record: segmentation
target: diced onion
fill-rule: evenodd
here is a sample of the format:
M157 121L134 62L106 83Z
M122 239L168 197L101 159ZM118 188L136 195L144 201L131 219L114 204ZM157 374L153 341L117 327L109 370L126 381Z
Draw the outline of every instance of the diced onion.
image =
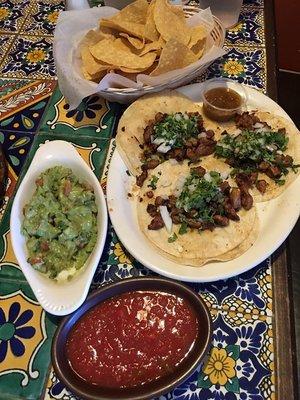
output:
M264 124L257 122L259 123L255 123L253 126L255 129L264 127Z
M176 113L174 117L176 121L180 121L182 118L182 116L181 115L177 113L177 115Z
M202 138L206 137L206 132L202 132L198 134L198 138Z
M185 176L181 175L180 175L177 180L174 192L175 196L176 195L180 194L183 188L186 178Z
M171 151L171 146L168 146L163 143L157 148L157 149L158 152L163 153L167 153L170 149Z
M228 178L229 174L225 172L224 172L220 174L222 179L225 180Z
M169 163L172 165L177 165L178 163L178 161L176 159L170 158Z
M277 149L278 148L274 145L266 145L266 148L271 151L273 151Z
M204 176L204 179L209 182L213 181L212 180L212 178L209 172L206 172Z
M165 143L165 139L161 138L157 138L153 140L152 139L152 143L156 145L162 145L160 144Z
M242 131L239 129L237 129L233 131L231 135L233 137L237 137Z
M172 230L172 220L166 206L159 206L159 210L162 218L164 222L166 228L169 234Z

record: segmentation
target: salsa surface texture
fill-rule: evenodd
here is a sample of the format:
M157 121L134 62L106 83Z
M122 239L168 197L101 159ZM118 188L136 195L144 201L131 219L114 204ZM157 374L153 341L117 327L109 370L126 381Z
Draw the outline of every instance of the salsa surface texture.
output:
M104 387L117 388L133 387L155 380L172 372L190 352L195 342L198 332L198 322L195 312L186 300L175 295L156 291L133 291L116 296L102 302L94 307L81 318L72 329L69 335L66 346L66 354L70 364L75 373L89 383Z

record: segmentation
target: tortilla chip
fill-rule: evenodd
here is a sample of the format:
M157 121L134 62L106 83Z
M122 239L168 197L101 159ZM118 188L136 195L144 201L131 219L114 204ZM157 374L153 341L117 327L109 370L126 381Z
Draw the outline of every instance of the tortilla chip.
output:
M147 13L149 5L147 1L148 0L137 0L135 1L119 11L119 12L110 18L108 19L115 21L124 21L136 23L141 24L145 24L146 22Z
M124 32L142 39L144 38L144 25L142 24L131 22L125 21L127 20L121 21L106 19L101 19L100 23L100 27L104 27L111 28L119 32Z
M130 44L138 50L139 50L143 49L144 45L144 40L138 39L140 38L133 37L126 33L122 32L119 33L120 36L125 38Z
M150 67L154 62L156 57L155 53L148 53L140 57L128 51L120 45L120 42L114 43L117 42L110 39L105 39L94 45L89 47L91 53L96 59L105 63L119 67L121 66L133 69L145 69Z
M171 39L176 39L177 41L186 45L190 42L190 28L186 24L185 20L181 19L183 18L174 13L172 9L168 5L167 0L156 0L154 11L154 19L156 27L158 31L161 35L163 39L167 42Z
M168 4L169 8L173 11L172 12L182 19L184 20L185 18L184 10L183 10L182 6L178 5L173 5L169 3Z
M100 26L114 29L118 31L124 32L130 34L130 36L135 36L143 39L144 26L146 22L147 11L149 6L147 0L137 0L127 6L121 10L116 14L109 18L104 18L100 20Z
M143 56L145 54L150 52L151 51L156 51L157 54L161 52L159 51L163 48L164 44L164 41L162 40L156 40L158 41L151 42L146 44L139 54L138 52L139 56Z
M188 44L188 46L190 49L200 41L205 41L207 36L207 32L205 28L204 27L200 25L200 26L191 27L190 30L190 40Z
M157 31L154 19L154 13L155 1L157 0L152 0L152 1L149 6L147 14L146 22L144 30L144 34L145 38L151 41L157 41L159 37L159 32Z
M87 45L92 45L97 43L101 40L104 39L104 35L99 31L91 30L90 29L82 40L80 44L84 46L84 45L89 46Z
M100 62L95 59L90 52L89 48L84 46L81 47L81 52L82 64L85 70L85 72L92 76L101 72L102 71L106 71L111 66Z
M157 68L151 73L152 76L156 76L170 71L182 68L196 61L197 61L197 57L188 47L174 39L170 39L166 44L162 51Z

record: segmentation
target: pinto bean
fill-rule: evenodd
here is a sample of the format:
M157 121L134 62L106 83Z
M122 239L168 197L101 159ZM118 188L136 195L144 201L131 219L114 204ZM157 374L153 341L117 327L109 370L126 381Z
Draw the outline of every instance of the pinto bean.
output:
M49 243L46 241L42 241L40 244L40 249L43 251L48 251L49 249Z
M148 226L148 229L151 230L158 230L164 227L164 223L162 217L159 215L158 215L154 217Z
M43 186L43 178L39 178L35 181L36 185L37 186Z
M137 186L142 187L144 182L148 176L148 174L147 170L144 170L140 175L136 177L136 182Z
M264 180L258 180L256 183L256 187L259 191L260 193L264 194L266 190L268 183Z
M213 219L216 224L216 225L223 226L228 226L229 224L229 218L225 216L218 215L214 215L213 218Z
M253 200L252 196L248 193L243 192L241 196L241 201L242 207L246 210L250 210L253 205Z
M69 196L70 193L72 189L72 185L70 180L68 179L66 179L64 183L63 192L65 196Z
M238 188L232 188L232 189L229 195L230 201L232 206L235 210L239 210L241 207L241 190Z

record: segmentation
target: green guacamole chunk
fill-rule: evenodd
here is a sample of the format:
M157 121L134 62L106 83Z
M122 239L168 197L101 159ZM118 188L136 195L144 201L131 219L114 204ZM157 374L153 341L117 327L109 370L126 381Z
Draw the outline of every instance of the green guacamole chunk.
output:
M23 209L24 219L22 225L21 232L25 236L28 253L28 262L37 270L48 275L51 279L56 279L63 270L65 278L71 278L78 269L82 268L93 249L97 238L97 209L93 188L88 184L78 179L73 173L71 169L60 166L55 166L42 173L36 181L36 190L31 200Z

